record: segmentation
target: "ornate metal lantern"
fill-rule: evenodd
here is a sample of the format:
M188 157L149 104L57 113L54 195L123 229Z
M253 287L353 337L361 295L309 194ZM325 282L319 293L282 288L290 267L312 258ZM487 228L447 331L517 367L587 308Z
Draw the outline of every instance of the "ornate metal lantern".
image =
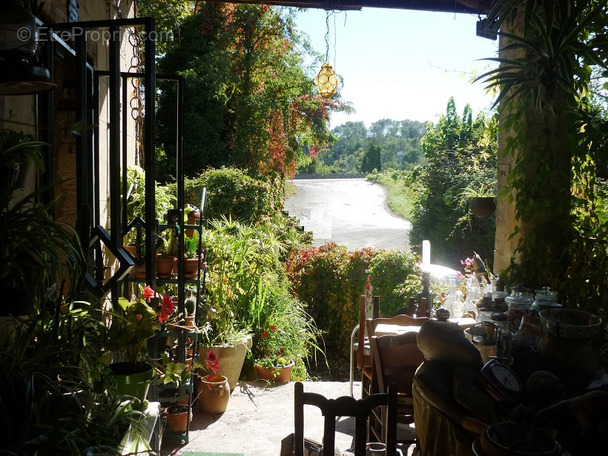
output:
M334 94L337 89L338 85L338 79L336 74L332 67L329 63L324 63L320 71L314 80L315 85L317 86L320 93L323 98L330 98Z

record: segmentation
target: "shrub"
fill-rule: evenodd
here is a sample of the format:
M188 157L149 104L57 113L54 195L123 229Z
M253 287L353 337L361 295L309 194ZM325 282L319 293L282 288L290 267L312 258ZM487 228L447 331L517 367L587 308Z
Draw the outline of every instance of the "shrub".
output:
M403 251L387 251L369 248L351 251L334 243L327 243L319 247L307 247L291 257L286 266L287 272L294 294L304 303L319 327L324 329L324 339L328 347L346 356L350 350L350 335L353 329L359 322L359 298L364 293L368 274L372 275L373 294L380 297L381 315L390 315L396 310L405 306L410 297L417 297L420 290L420 280L416 272L416 258L410 253Z
M281 181L277 179L264 181L252 178L240 169L223 167L218 169L210 169L193 179L185 179L185 198L186 202L199 208L204 187L206 190L206 205L204 215L206 219L213 220L228 218L245 223L251 223L259 221L263 216L270 216L279 212L282 208L283 187Z

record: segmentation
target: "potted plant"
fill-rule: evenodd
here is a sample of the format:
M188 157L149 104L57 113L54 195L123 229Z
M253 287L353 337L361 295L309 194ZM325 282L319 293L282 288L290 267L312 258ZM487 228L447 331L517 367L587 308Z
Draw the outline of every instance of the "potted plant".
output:
M82 282L84 267L84 254L76 232L72 226L55 220L52 215L53 203L43 203L46 189L17 192L24 184L24 169L28 163L34 163L41 173L44 169L40 148L44 143L33 141L29 136L9 130L1 129L0 135L0 293L3 297L0 312L1 316L17 316L31 314L49 298L49 290L58 283L68 284L70 288L62 290L68 297L74 296L78 287Z
M496 205L494 189L493 185L475 182L464 188L460 194L461 201L469 202L470 210L473 214L482 217L488 217L492 215L496 209Z
M292 371L295 363L291 359L278 355L273 355L257 359L255 362L255 368L257 373L258 379L262 380L279 382L280 383L285 383L290 381Z
M204 361L195 363L192 369L197 376L197 382L196 399L198 402L199 411L209 414L217 414L225 412L229 401L231 391L227 376L217 374L221 369L219 362L213 350L209 350Z
M259 379L282 382L288 382L293 372L301 379L305 371L304 363L312 355L323 352L318 344L320 333L300 303L292 297L284 286L258 278L258 292L249 309L249 318L253 339L251 354L253 365Z
M44 164L40 149L48 144L38 141L34 141L31 136L8 129L0 129L0 181L3 191L9 189L13 190L23 187L25 179L28 169L28 165L34 164L38 170L44 171Z
M112 363L108 366L115 383L120 392L143 401L146 397L149 386L154 374L153 366L146 360L148 340L155 335L173 312L174 304L170 297L165 294L162 299L160 305L153 289L149 286L143 287L139 286L139 296L131 300L121 297L117 300L122 312L113 314L107 348L122 356L123 360ZM154 309L158 306L158 312Z
M200 269L201 261L200 255L198 249L200 236L198 231L193 230L190 236L186 233L184 235L184 278L196 278Z

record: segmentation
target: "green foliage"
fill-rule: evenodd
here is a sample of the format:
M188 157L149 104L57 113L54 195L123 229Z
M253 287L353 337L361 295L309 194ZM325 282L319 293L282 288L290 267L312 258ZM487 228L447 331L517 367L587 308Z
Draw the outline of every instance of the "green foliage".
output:
M369 248L351 251L334 243L327 243L319 247L308 247L292 255L286 266L287 273L295 294L305 304L308 311L314 318L318 326L324 330L325 343L333 350L345 356L349 355L351 330L359 323L359 298L365 291L368 275L372 275L373 294L380 297L381 315L390 315L396 310L406 306L410 297L416 297L420 287L420 278L415 273L416 258L407 252L378 250Z
M317 354L324 355L322 343L322 336L313 319L305 311L303 305L289 294L286 281L281 282L271 281L264 277L259 277L256 295L249 306L247 320L250 324L253 343L247 362L249 364L257 363L270 367L277 367L282 363L296 362L292 374L294 379L306 379L306 362L312 359L316 359Z
M605 69L608 65L605 53L600 49L607 39L604 25L608 6L603 2L528 2L518 5L507 2L498 2L490 13L502 21L518 11L524 18L522 29L505 34L507 57L499 59L501 66L481 77L489 84L502 87L499 97L509 115L504 117L503 128L510 137L505 146L505 154L514 154L516 161L503 193L515 202L517 227L514 234L519 237L514 259L506 274L513 279L534 286L545 284L556 288L566 279L565 272L569 267L569 251L571 243L577 235L573 215L576 210L571 190L579 178L588 179L589 173L577 170L578 164L586 163L585 157L597 137L587 114L590 65L599 65ZM588 232L583 236L595 235Z
M93 454L118 455L120 442L130 425L137 426L143 416L131 404L105 390L101 382L105 356L102 349L106 338L106 331L99 309L86 302L65 302L57 301L46 305L40 312L30 315L28 319L8 321L3 325L0 347L0 424L3 430L2 437L3 454L27 455L32 454Z
M370 143L363 157L360 167L360 171L363 173L369 173L375 170L377 172L381 171L381 150L379 146Z
M419 272L417 266L418 259L410 252L406 250L396 250L380 251L370 260L369 271L372 277L373 295L380 295L381 309L383 315L391 315L403 308L409 303L409 298L417 298L422 289Z
M294 378L306 378L306 361L317 352L322 352L320 334L313 321L299 302L290 295L286 285L287 281L282 261L293 251L299 250L309 238L283 215L275 215L252 225L226 219L212 221L208 230L203 231L203 245L207 250L208 280L206 284L208 292L201 313L204 334L208 345L219 343L234 343L250 332L254 334L253 346L247 362L252 365L254 357L277 355L288 357L295 361ZM264 332L274 337L259 339Z
M402 171L390 169L379 173L373 172L365 177L368 180L380 184L387 190L387 205L393 212L410 221L411 216L420 188L411 177L412 173L409 171Z
M296 11L260 5L199 2L194 13L180 21L179 38L159 61L159 70L184 76L186 93L184 149L187 175L192 176L209 166L217 168L230 165L247 168L252 175L293 175L305 145L329 144L333 139L328 127L329 112L347 109L340 101L323 99L316 94L312 78L304 72L302 54L309 48L296 33L292 15ZM160 91L157 135L159 172L162 180L169 181L175 168L176 113L174 84L158 82Z
M222 217L245 223L253 223L282 209L283 199L283 188L282 181L278 179L266 180L255 179L249 176L241 169L223 167L219 169L209 169L195 178L185 180L185 198L187 203L200 207L204 187L206 190L206 203L204 215L205 219L214 220L221 219Z
M322 149L309 151L310 162L298 167L298 172L324 175L333 174L356 174L360 172L371 172L375 168L380 172L380 166L386 169L391 168L400 170L424 160L420 142L425 130L424 122L406 120L402 121L395 121L387 119L383 119L373 123L368 130L362 122L348 122L342 125L335 127L332 131L336 138L335 142ZM372 145L380 148L379 162L368 166L363 160ZM361 168L363 162L364 167L367 171Z
M418 196L412 215L413 228L410 234L411 245L421 245L422 240L427 239L431 241L434 263L458 267L460 259L470 256L472 251L478 251L483 258L493 258L495 219L491 217L482 219L472 216L468 210L467 199L463 199L463 192L496 186L497 122L493 119L486 120L481 112L474 121L470 106L465 106L462 116L458 115L453 98L449 99L446 112L435 125L429 123L422 144L427 162L416 169L412 170L411 182L417 181L419 188Z

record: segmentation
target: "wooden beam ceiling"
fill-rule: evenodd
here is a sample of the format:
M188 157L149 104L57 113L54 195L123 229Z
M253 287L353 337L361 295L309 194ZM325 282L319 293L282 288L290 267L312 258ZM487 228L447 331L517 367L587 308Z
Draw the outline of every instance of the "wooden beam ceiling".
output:
M426 11L474 14L487 14L491 6L492 0L316 0L232 0L233 3L255 3L282 6L309 8L319 8L329 10L359 10L364 7L406 9Z

